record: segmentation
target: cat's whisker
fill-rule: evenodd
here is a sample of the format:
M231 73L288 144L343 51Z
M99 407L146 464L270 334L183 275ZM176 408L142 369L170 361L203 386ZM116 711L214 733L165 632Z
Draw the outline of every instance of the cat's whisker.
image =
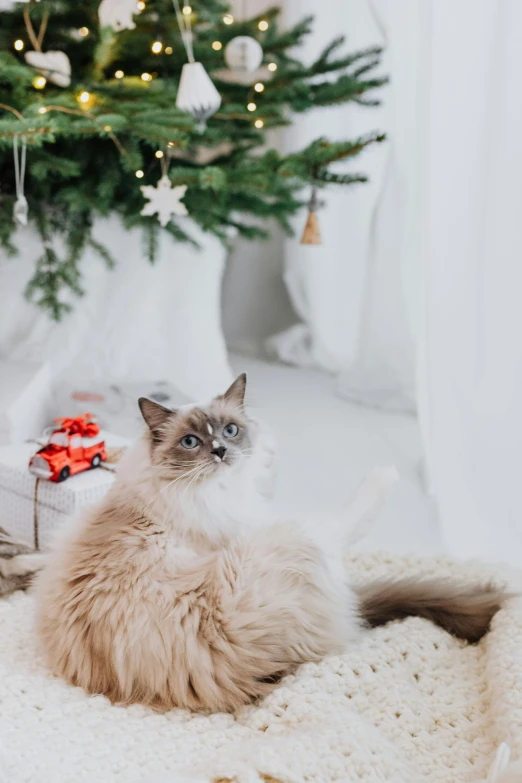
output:
M185 495L188 494L189 490L193 485L201 476L205 470L207 466L208 465L202 465L198 473L193 477L191 479L185 487L184 490Z
M162 494L167 490L173 485L177 483L184 478L188 477L195 471L200 467L196 466L190 470L180 476L177 477L171 481L157 493L147 505L145 509L149 509L156 500Z
M206 467L206 463L204 466L199 465L194 468L181 476L179 478L176 482L188 479L188 484L183 481L181 491L186 495L187 486L190 486L194 480L197 480Z
M200 469L196 476L191 478L190 483L189 481L188 487L191 487L193 483L201 477L208 469L210 466L210 468L214 466L214 463L210 462L204 462L200 467Z

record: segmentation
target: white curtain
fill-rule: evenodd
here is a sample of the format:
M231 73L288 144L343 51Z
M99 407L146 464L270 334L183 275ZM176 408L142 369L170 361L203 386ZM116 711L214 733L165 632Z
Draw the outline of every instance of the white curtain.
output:
M319 365L339 374L341 391L355 400L403 409L410 405L413 369L416 363L417 402L425 448L427 485L435 495L447 550L456 556L498 559L522 565L522 532L520 451L522 442L522 104L522 1L510 0L324 0L316 20L317 32L306 55L312 57L331 36L346 31L351 49L378 42L387 46L382 70L391 75L391 84L380 92L385 106L375 111L347 107L312 113L292 127L292 147L298 147L319 133L342 138L379 126L389 134L389 142L363 155L355 166L371 175L371 184L327 194L327 206L320 214L324 245L306 248L291 240L287 246L286 281L303 323L277 339L279 355L297 363ZM310 0L285 0L289 22L313 8ZM411 333L418 345L415 358Z
M429 41L430 61L427 163L424 204L426 278L425 283L425 316L419 363L419 401L430 475L438 502L441 525L448 548L453 554L503 560L522 565L521 459L522 429L522 148L520 138L522 123L522 94L519 81L522 70L522 2L516 0L437 0L432 2Z
M417 0L325 0L314 21L314 34L301 54L310 61L326 44L340 33L347 35L349 51L380 44L386 48L380 74L392 73L392 83L378 91L383 104L376 109L353 105L317 110L298 118L287 137L289 150L300 148L316 136L325 135L335 139L354 138L376 128L387 132L390 140L367 150L358 160L348 162L347 170L367 172L371 180L368 184L324 191L325 207L318 212L323 240L322 246L300 246L298 238L306 216L302 215L296 223L297 238L287 241L285 278L291 297L302 323L271 341L280 357L296 364L322 367L339 375L339 388L345 396L372 405L409 411L413 406L414 346L411 327L417 317L409 293L417 287L416 227L407 220L408 210L417 197L416 147L417 143L416 113L418 86L416 62L419 57L418 24L423 12ZM287 23L292 23L306 14L318 11L313 0L286 0L284 6Z

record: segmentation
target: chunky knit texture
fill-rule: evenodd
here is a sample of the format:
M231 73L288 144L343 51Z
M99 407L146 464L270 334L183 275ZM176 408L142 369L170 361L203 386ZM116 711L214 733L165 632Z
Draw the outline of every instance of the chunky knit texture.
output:
M219 714L207 717L180 710L161 715L139 706L127 708L112 706L104 697L91 697L49 675L36 648L32 614L33 598L18 592L0 604L0 780L30 783L41 781L52 783L139 783L181 780L177 772L201 773L197 780L212 781L225 778L247 783L269 778L280 783L348 783L387 781L391 783L477 783L485 779L501 741L509 743L514 760L522 756L522 599L512 599L494 620L490 634L477 646L468 646L423 620L412 618L367 632L347 654L304 666L293 676L287 678L262 704L246 707L234 715ZM496 572L491 568L458 564L446 559L423 560L378 554L351 556L347 569L354 581L393 575L446 575L486 581Z

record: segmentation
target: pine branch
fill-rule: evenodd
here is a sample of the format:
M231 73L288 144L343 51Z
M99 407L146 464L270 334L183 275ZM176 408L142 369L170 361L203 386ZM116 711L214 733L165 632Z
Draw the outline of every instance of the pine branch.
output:
M365 181L365 175L352 172L348 163L368 146L384 139L378 132L358 139L333 142L323 138L288 156L266 148L267 131L292 124L294 115L317 107L353 103L368 107L378 103L386 78L378 73L382 49L373 46L356 52L346 51L343 36L331 41L311 64L300 61L298 48L313 29L311 16L288 29L281 29L277 7L227 26L222 18L231 11L225 0L204 0L192 14L195 55L212 75L225 67L223 56L226 43L239 34L250 35L262 43L265 64L275 62L278 68L263 80L265 90L259 94L251 86L214 78L223 102L202 133L191 115L175 108L181 69L186 59L173 7L162 0L148 0L144 10L134 16L135 28L118 32L98 29L98 0L85 0L80 5L66 0L44 0L29 7L36 38L48 13L48 23L42 49L63 51L71 61L71 86L58 88L49 77L43 90L32 86L37 72L24 61L24 51L14 51L13 44L18 38L30 47L22 2L3 12L0 34L0 245L14 253L12 211L15 198L12 139L23 136L27 144L26 192L30 218L41 238L42 249L26 294L56 318L62 317L82 292L80 260L84 247L92 247L109 265L114 261L92 236L91 226L97 217L117 213L127 227L142 226L146 253L151 262L155 257L161 230L155 218L140 216L144 200L139 185L156 184L161 174L157 151L170 159L169 177L173 183L189 185L184 200L194 222L229 246L231 229L249 239L266 238L275 220L290 234L290 217L303 208L302 187L350 186ZM166 229L176 241L198 244L181 223L171 220ZM52 242L57 235L66 242L63 257L58 256ZM150 46L156 38L163 44L162 52L156 55ZM84 90L90 94L86 106L78 98ZM139 78L144 71L154 76L150 82ZM269 22L266 32L259 29L261 19ZM77 35L81 26L89 30L86 36ZM345 159L345 169L339 171L337 164ZM248 103L256 103L255 111L247 110ZM219 40L221 49L212 46Z

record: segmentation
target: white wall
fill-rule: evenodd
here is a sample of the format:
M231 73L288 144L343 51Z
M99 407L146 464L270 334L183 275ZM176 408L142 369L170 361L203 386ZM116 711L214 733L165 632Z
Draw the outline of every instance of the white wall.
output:
M230 349L244 353L253 354L263 354L265 340L268 336L285 328L297 320L289 300L283 280L283 235L278 226L274 225L271 239L264 242L250 242L238 239L228 260L223 287L223 324L225 336ZM251 17L274 4L265 0L235 0L233 5L236 15L242 13ZM279 134L274 134L276 138L270 139L270 146L278 146Z
M241 353L263 355L266 338L286 328L296 320L282 277L283 269L283 241L281 229L275 224L271 239L264 242L249 242L239 239L228 260L224 279L222 300L223 308L223 325L226 341L231 350Z

